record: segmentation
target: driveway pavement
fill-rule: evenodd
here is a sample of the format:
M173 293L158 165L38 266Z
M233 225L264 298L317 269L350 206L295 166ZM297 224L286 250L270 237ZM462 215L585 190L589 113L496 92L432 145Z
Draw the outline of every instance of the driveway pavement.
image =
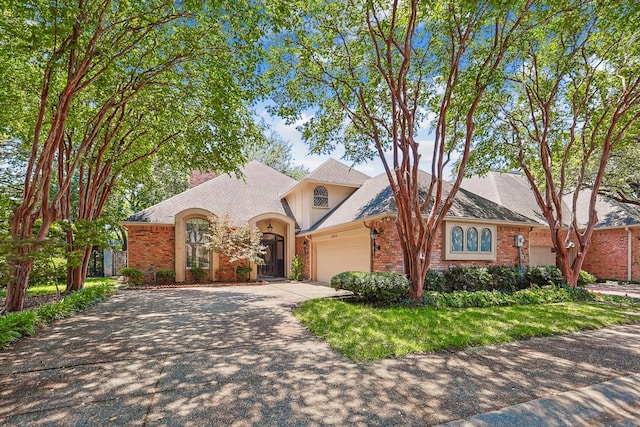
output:
M80 426L124 425L145 426L196 426L433 425L450 422L454 425L612 425L623 426L640 425L640 328L638 324L564 336L531 340L499 346L474 348L463 351L424 354L357 365L333 351L299 324L291 313L292 306L310 297L335 295L335 290L316 284L283 284L230 288L192 288L124 291L76 316L58 322L0 354L0 425L35 426L45 425Z

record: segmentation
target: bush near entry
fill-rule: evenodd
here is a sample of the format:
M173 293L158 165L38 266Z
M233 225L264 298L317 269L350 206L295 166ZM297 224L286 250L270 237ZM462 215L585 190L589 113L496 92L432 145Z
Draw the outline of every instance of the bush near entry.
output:
M399 300L406 297L409 291L410 283L406 276L390 272L355 272L354 271L341 273L331 278L331 287L337 290L347 290L352 292L359 297L366 301L387 302L391 302Z

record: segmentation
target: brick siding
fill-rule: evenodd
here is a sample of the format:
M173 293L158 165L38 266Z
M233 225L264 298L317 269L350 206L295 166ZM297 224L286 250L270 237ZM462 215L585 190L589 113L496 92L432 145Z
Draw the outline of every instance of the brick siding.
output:
M127 260L128 266L142 271L144 275L143 282L154 282L154 275L157 270L164 269L168 269L175 270L175 236L173 225L135 225L127 224L128 236Z

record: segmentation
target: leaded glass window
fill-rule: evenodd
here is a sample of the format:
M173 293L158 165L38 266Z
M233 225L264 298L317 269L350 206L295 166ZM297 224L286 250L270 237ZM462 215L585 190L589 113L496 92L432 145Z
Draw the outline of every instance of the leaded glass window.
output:
M463 249L463 231L461 227L457 226L456 226L452 228L451 233L451 251L462 251Z
M313 207L328 207L328 192L325 186L319 185L314 188L314 195Z
M492 250L492 234L491 230L487 228L483 228L481 234L481 251L484 252L491 252Z
M478 251L478 232L476 228L474 227L469 227L467 230L466 243L467 251Z

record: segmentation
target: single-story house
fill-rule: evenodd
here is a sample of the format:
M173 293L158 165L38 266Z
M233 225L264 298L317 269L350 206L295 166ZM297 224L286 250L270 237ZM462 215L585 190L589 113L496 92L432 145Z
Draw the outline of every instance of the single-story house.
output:
M177 282L191 281L190 269L197 266L207 271L209 279L225 281L234 279L234 266L223 256L206 250L206 236L209 217L227 214L238 224L253 224L263 233L262 242L266 247L265 265L254 268L251 278L288 277L293 257L297 254L305 260L304 278L328 282L333 275L346 270L403 272L403 261L395 224L395 205L385 173L372 178L335 160L328 160L299 182L257 161L252 161L242 168L242 177L220 175L130 217L122 224L128 230L128 266L140 269L144 274L144 281L153 281L155 272L161 269L175 270ZM431 268L444 270L454 265L524 265L530 264L531 236L539 230L544 233L545 225L532 215L527 215L462 187L439 232L437 246L432 253ZM420 178L426 185L431 181L428 173L421 173Z
M591 240L591 244L582 268L601 279L621 280L625 281L640 280L640 209L636 206L630 205L599 195L596 200L597 222ZM533 229L529 236L529 261L531 265L555 265L555 259L550 236L546 221L534 198L533 193L526 178L517 173L508 173L490 172L483 177L476 176L464 180L461 187L531 219L544 226ZM579 227L584 227L588 220L590 189L580 193L577 202L576 217ZM564 218L570 218L572 194L564 197Z

